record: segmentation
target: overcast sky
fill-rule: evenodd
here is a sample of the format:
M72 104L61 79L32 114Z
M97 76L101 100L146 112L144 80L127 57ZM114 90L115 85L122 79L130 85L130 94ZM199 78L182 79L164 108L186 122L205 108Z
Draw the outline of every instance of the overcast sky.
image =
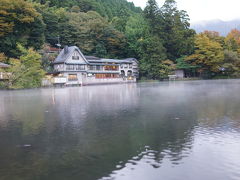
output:
M222 20L230 20L240 18L240 0L176 0L176 1L178 5L178 9L185 10L187 11L190 17L191 21L191 22L195 22L205 20L221 19ZM134 2L135 5L144 8L146 4L147 0L127 0ZM157 0L160 6L163 4L164 0Z

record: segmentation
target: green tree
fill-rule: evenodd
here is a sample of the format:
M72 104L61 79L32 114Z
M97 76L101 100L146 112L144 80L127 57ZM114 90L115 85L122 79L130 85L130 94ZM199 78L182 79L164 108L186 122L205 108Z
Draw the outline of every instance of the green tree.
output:
M221 67L223 71L222 73L224 73L226 75L234 77L240 77L240 58L237 52L230 51L228 50L224 50L224 61L222 66Z
M184 55L190 55L194 50L194 39L195 31L190 28L189 17L186 11L180 10L180 12L177 8L177 3L173 0L166 0L163 6L160 9L155 0L148 0L146 8L144 10L144 16L149 24L150 28L149 29L152 34L162 41L164 48L165 46L168 59L174 60Z
M193 65L186 61L187 56L183 56L177 59L176 60L175 69L179 69L184 70L185 76L189 77L193 77L191 76L196 77L197 75L197 70L198 66L197 65Z
M102 44L101 42L96 45L96 46L94 55L101 58L107 57L107 52L106 48L103 43Z
M166 50L161 43L161 41L156 39L158 38L156 37L149 37L147 38L142 40L140 49L142 50L140 56L140 76L142 77L146 77L149 79L161 79L166 78L171 69L171 63L168 62L170 61L165 61L167 58L166 54Z
M188 63L185 59L188 58L186 56L182 56L182 57L177 59L176 62L177 62L176 65L176 69L181 69L188 70L195 69L198 67L196 65L192 65Z
M46 42L51 44L52 46L56 46L56 45L58 42L58 37L60 37L62 33L63 30L64 32L64 28L68 27L68 24L69 20L67 17L67 12L66 10L62 8L50 7L46 4L44 5L37 5L35 6L38 12L42 14L43 20L46 25L45 32L44 31Z
M144 16L147 21L148 24L149 22L150 28L150 32L155 35L156 35L160 38L162 38L163 34L162 35L163 29L162 25L163 23L163 18L161 12L157 3L156 0L148 0L147 4L144 10Z
M164 41L164 46L167 50L167 54L168 58L174 60L184 55L189 55L193 52L194 48L194 39L195 31L191 29L190 28L189 17L186 11L180 10L177 9L177 5L175 1L176 0L166 0L164 4L160 9L163 20L162 27L163 31L162 38Z
M101 39L102 42L104 42L104 44L108 53L108 57L111 58L126 58L127 41L125 35L122 33L118 31L111 26L107 26L104 30L104 33L102 38Z
M7 87L11 89L29 88L33 88L40 87L41 85L41 81L45 74L41 66L41 55L39 54L31 48L26 50L23 46L19 45L17 46L22 55L18 58L20 59L16 59L10 58L9 62L11 66L8 71L9 72L11 73L9 81L7 83Z
M108 57L115 58L120 58L125 56L126 40L124 34L118 31L112 26L102 17L98 13L94 11L89 11L86 13L82 12L78 13L67 13L67 19L69 20L62 24L62 31L60 36L62 45L75 45L81 48L82 52L86 54L91 54L103 56L105 53ZM101 53L99 47L103 48Z
M82 12L78 13L67 13L67 15L68 21L64 22L62 28L62 32L60 36L63 45L75 45L81 48L81 51L82 49L84 53L90 54L95 52L96 45L97 45L99 41L101 41L104 34L104 30L108 25L107 21L96 12L94 11L90 11L86 13Z
M99 3L98 5L97 1L93 0L80 0L79 2L78 0L78 5L80 8L81 12L96 11L98 10Z
M7 62L7 58L4 53L0 53L0 62L6 63Z
M150 35L149 25L148 24L142 14L137 14L130 17L126 25L126 30L125 34L127 39L128 45L128 56L138 58L140 58L140 54L145 50L139 48L141 47L142 42L146 37Z
M117 30L121 32L125 32L126 24L127 20L126 16L124 19L124 17L118 18L120 17L114 17L111 22L111 23Z

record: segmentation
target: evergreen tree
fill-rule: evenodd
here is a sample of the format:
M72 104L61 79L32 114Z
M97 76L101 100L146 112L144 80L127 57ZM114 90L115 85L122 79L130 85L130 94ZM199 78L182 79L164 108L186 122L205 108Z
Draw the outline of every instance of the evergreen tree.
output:
M138 14L131 16L128 21L126 26L126 30L125 34L128 41L128 56L131 57L140 58L140 53L141 55L144 51L142 53L142 49L140 49L141 43L150 33L149 26L142 14Z
M149 36L151 37L147 37L143 40L142 41L140 47L140 51L142 52L140 55L140 76L142 77L146 77L149 79L161 79L166 78L166 75L169 71L170 67L169 65L171 64L164 63L167 58L166 54L166 50L163 46L161 42L158 38L159 37Z
M189 17L186 11L181 10L180 12L177 8L177 5L175 1L176 0L166 0L164 4L161 8L161 13L163 17L163 32L164 46L167 50L167 54L168 58L174 60L184 55L189 55L193 52L194 48L194 39L195 31L191 29L190 28Z
M162 36L163 26L162 28L163 20L162 15L157 3L156 0L148 0L147 4L144 10L144 16L146 19L150 26L150 32L155 35L157 35L160 39Z
M106 48L103 43L99 42L96 46L94 55L101 58L107 57L107 52Z

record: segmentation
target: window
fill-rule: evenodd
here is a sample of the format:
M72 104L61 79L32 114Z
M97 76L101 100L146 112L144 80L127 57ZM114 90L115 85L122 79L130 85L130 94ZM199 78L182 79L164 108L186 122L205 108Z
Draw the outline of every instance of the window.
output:
M132 76L132 71L129 70L127 73L128 76Z
M72 60L79 60L80 59L79 56L72 56Z
M115 78L119 78L119 74L96 74L96 79L102 79Z
M96 70L96 66L92 66L92 64L89 69L92 70Z
M125 71L123 70L121 70L121 77L125 77Z
M56 70L59 70L60 66L61 65L56 65L54 66Z
M102 66L96 66L96 70L100 71L101 69L102 71Z
M66 70L74 70L74 65L67 65Z
M85 70L85 65L76 65L76 70Z
M133 67L132 64L129 64L129 68L132 68Z
M59 64L58 65L54 65L54 68L57 70L59 70L63 68L63 65Z
M79 54L79 53L75 51L73 54L72 59L73 60L79 60L80 59Z
M68 80L71 81L77 81L78 80L77 75L78 74L69 74L68 76Z
M123 66L125 65L121 64L121 68L125 67Z
M120 66L113 66L107 65L106 67L105 65L105 70L110 71L118 71L119 67Z

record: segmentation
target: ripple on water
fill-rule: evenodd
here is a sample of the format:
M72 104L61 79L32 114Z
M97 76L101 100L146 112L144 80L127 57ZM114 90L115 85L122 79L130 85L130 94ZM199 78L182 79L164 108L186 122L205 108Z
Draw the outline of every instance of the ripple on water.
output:
M0 92L0 99L0 179L16 179L20 174L22 179L33 179L37 177L41 179L56 179L96 179L103 177L102 179L131 180L159 180L240 180L240 174L240 95L240 80L222 81L167 82L87 87L75 88L52 89ZM15 147L22 144L30 144L34 146L26 149Z
M222 127L214 128L197 127L195 130L191 141L186 143L185 144L180 153L171 148L170 143L168 148L156 151L149 146L144 147L145 150L134 156L123 166L119 167L111 174L109 178L128 180L126 177L139 177L139 179L143 180L145 176L139 176L136 174L141 174L145 170L149 173L155 174L152 177L163 177L166 179L174 179L178 180L178 177L184 177L192 179L193 175L188 173L191 172L197 175L199 170L202 172L201 176L193 178L197 180L206 179L240 180L240 158L239 154L240 150L240 135L237 130L221 131ZM151 176L147 177L152 180ZM124 178L120 175L125 175ZM155 169L159 171L154 171Z

